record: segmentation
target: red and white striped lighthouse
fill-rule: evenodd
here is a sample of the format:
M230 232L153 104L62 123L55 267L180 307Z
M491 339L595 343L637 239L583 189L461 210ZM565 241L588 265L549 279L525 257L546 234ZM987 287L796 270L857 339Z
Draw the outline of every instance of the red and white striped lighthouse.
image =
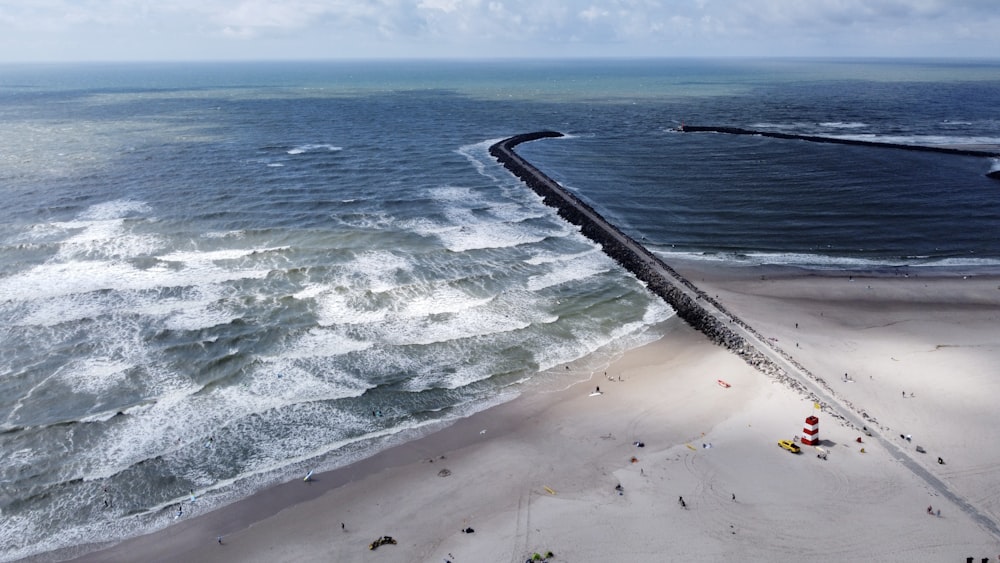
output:
M814 446L819 445L818 426L818 417L810 415L806 418L803 430L804 435L800 441L802 444Z

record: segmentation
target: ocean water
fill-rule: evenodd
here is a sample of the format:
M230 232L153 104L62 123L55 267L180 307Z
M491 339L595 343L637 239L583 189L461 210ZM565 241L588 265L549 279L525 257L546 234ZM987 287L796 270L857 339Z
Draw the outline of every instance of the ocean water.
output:
M723 125L925 144L1000 145L1000 63L960 61L523 61L0 66L0 433L0 561L100 539L119 538L174 524L179 503L186 518L311 471L335 468L542 385L567 385L588 376L621 351L652 341L672 312L489 157L491 143L517 133L554 128L569 136L522 145L518 151L661 255L745 264L774 263L829 267L979 268L1000 266L1000 183L985 176L996 160L756 138L674 132L678 124Z

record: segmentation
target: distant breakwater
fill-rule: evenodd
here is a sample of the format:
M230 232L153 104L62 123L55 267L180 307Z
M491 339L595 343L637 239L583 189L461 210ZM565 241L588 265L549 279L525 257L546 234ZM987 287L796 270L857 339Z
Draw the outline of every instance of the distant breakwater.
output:
M971 149L965 148L922 145L915 145L821 136L783 133L721 126L700 126L682 125L677 129L682 132L709 132L739 135L749 135L794 140L802 140L811 142L874 147L899 149L911 151L932 152L967 156L1000 158L1000 152Z
M792 377L759 348L751 344L732 327L737 326L741 332L752 335L760 342L767 342L754 329L727 311L724 307L670 267L643 246L611 224L587 204L515 153L512 148L522 143L547 138L563 137L560 132L542 131L514 136L492 145L489 150L491 155L541 197L545 204L556 209L559 216L580 228L583 235L601 245L605 253L646 284L649 290L661 298L673 308L681 319L716 343L739 355L750 365L816 401L821 400L796 378ZM809 373L784 352L771 348L771 352L778 355L801 371ZM824 381L808 375L831 395L832 391ZM870 423L875 421L862 414ZM715 313L711 312L703 303L707 304Z

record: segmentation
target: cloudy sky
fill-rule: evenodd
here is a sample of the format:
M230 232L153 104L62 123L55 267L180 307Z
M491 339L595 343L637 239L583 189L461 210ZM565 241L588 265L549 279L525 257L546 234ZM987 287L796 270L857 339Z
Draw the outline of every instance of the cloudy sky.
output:
M755 56L1000 57L1000 0L0 0L0 61L233 60L377 58L640 57Z

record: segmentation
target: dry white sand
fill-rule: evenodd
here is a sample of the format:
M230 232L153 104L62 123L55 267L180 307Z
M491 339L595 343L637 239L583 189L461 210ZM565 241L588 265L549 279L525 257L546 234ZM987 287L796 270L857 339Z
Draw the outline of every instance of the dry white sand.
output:
M566 390L536 393L468 418L443 431L333 473L318 476L315 483L290 482L248 500L87 557L91 561L239 561L522 562L536 552L554 551L554 561L964 561L966 557L999 557L1000 537L872 439L827 417L820 413L820 436L829 455L824 462L811 447L796 456L779 448L776 440L800 434L805 417L815 412L812 401L763 375L674 318L665 339L628 353L604 371ZM693 281L827 383L839 401L878 419L873 427L981 516L1000 522L1000 451L990 425L993 398L1000 395L1000 280L996 278L845 278L768 273L763 281L756 270L718 270L699 265L681 268ZM399 542L369 551L368 543L387 533ZM929 504L941 517L925 513ZM919 443L928 454L913 453Z

